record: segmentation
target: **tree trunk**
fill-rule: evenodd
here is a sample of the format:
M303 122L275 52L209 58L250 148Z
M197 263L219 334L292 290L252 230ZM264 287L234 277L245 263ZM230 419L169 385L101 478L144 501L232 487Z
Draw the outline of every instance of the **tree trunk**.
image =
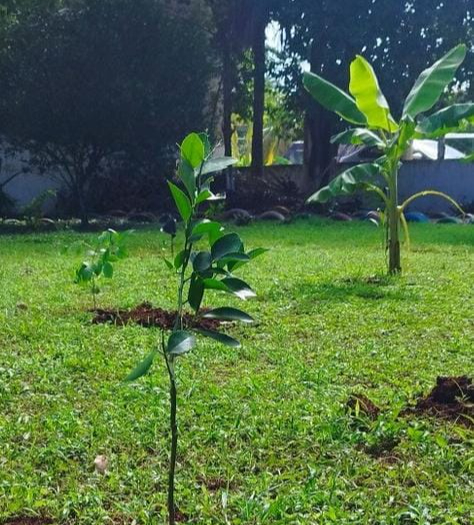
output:
M232 124L231 120L232 114L232 59L231 54L230 45L227 41L224 46L223 59L223 133L225 153L226 156L232 156Z
M337 146L331 145L331 137L333 133L335 120L332 114L314 101L308 96L308 103L305 120L305 171L309 187L314 191L319 189L328 183L331 174L330 167L337 152ZM311 50L310 65L312 71L319 73L320 66L318 52L318 44L313 43Z
M256 21L253 33L253 42L252 46L254 63L254 89L253 112L252 160L252 175L255 177L262 177L264 165L263 140L264 113L265 95L265 80L266 62L265 64L266 17L262 16Z
M323 107L317 107L313 101L310 101L310 106L307 111L305 119L305 171L309 187L313 192L317 190L328 183L331 173L330 168L338 149L333 146L330 141L332 134L332 116Z
M225 41L223 56L223 132L225 155L231 157L232 155L232 70L233 63L231 49L229 41ZM235 189L235 185L232 168L228 168L226 171L226 191L232 191Z
M78 210L79 218L81 222L81 228L86 230L89 226L89 219L88 210L85 202L84 187L78 183L76 186L76 197Z

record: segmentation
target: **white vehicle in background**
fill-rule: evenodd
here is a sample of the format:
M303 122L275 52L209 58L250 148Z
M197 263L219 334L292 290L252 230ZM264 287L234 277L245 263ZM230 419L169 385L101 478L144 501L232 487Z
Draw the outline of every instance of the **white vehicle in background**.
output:
M449 160L462 160L474 152L474 133L455 133L446 135L444 140L415 139L407 153L405 160L409 161L426 160L436 161ZM373 160L379 156L379 152L373 148L363 146L341 145L338 150L338 154L336 158L337 162L343 164L347 163L354 164Z

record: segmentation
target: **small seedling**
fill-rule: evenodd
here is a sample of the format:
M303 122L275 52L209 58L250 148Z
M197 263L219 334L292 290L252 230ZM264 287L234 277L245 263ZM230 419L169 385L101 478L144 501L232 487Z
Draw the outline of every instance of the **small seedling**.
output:
M127 381L134 381L147 373L158 355L162 355L169 376L170 390L170 424L171 444L168 486L168 503L169 525L175 525L175 511L174 496L176 459L178 442L177 409L177 389L176 370L179 358L192 350L197 344L196 335L207 337L233 348L241 346L237 340L221 332L190 328L184 325L183 318L184 308L189 306L197 316L200 312L206 290L226 293L243 300L256 296L254 291L246 282L234 276L235 271L266 251L257 249L246 252L242 241L237 233L224 233L222 225L214 220L198 219L199 205L216 198L210 189L214 174L235 163L234 158L213 158L207 136L191 133L181 145L178 175L181 188L169 181L169 186L178 211L184 223L184 238L182 250L175 256L174 261L165 260L168 267L176 277L178 282L176 299L177 313L173 331L166 340L163 331L158 350L154 349L128 377ZM202 314L203 318L250 323L254 320L247 313L230 306L213 309Z
M76 271L75 284L89 284L94 310L97 309L97 301L96 297L100 292L98 282L101 277L111 279L114 274L114 264L120 260L126 258L128 254L125 245L126 238L130 233L130 231L120 233L112 229L109 229L101 233L94 244L83 243L87 249L86 254L87 258Z

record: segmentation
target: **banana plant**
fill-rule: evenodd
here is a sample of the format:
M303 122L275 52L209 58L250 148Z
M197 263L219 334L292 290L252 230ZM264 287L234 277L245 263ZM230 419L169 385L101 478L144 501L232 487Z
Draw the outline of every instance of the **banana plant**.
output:
M314 99L327 109L334 112L354 127L333 137L332 143L362 145L377 149L380 155L375 162L361 164L351 167L333 179L330 183L311 196L307 201L324 203L337 196L346 196L361 190L373 192L379 196L385 208L384 215L386 219L389 274L401 273L400 232L401 226L408 237L408 229L404 214L405 209L416 199L429 195L445 198L463 213L457 203L449 196L441 192L429 190L415 194L400 204L398 194L398 176L402 161L413 139L437 139L456 130L465 119L474 123L474 103L455 104L430 114L426 115L437 103L466 57L467 49L465 45L458 45L430 67L422 72L405 100L401 117L398 122L392 115L388 102L382 92L374 70L368 61L362 56L357 56L350 66L349 94L314 73L304 73L304 85Z
M239 341L222 332L194 328L184 325L183 318L185 308L189 307L200 318L249 323L253 322L252 317L242 310L229 306L221 307L200 312L206 291L222 292L246 301L256 295L249 284L233 275L237 270L265 252L262 248L245 251L243 242L237 233L226 233L218 221L198 218L200 205L216 198L210 189L214 174L225 169L236 162L232 157L214 158L206 135L193 133L186 137L180 147L180 160L177 172L178 184L168 181L169 187L177 209L184 223L184 236L183 247L172 261L165 259L168 268L177 277L177 314L172 333L166 338L163 332L157 349L152 350L128 377L127 381L134 381L147 374L156 358L161 354L168 372L170 388L170 433L171 437L168 484L168 513L170 525L175 523L175 502L174 498L176 459L178 443L177 408L177 385L176 372L179 359L197 346L197 336L209 338L232 348L240 347Z

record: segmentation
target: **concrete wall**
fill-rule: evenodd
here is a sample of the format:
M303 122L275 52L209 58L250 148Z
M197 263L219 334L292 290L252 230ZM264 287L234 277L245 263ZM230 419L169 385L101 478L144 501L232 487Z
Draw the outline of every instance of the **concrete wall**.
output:
M459 204L466 204L474 202L474 163L463 163L455 160L431 161L425 161L406 162L403 166L399 178L399 190L400 200L404 200L413 194L422 191L431 189L446 193L456 200ZM426 213L441 212L452 212L452 205L445 200L438 197L429 196L418 199L412 204L410 209Z
M19 211L36 197L48 189L60 189L60 184L54 178L42 175L33 171L30 173L23 173L16 177L3 188L3 191L15 201L15 209ZM22 170L25 165L26 154L17 155L13 156L0 153L1 168L0 175L0 184L5 181L12 175ZM45 204L44 211L48 212L54 209L54 199L49 199Z

